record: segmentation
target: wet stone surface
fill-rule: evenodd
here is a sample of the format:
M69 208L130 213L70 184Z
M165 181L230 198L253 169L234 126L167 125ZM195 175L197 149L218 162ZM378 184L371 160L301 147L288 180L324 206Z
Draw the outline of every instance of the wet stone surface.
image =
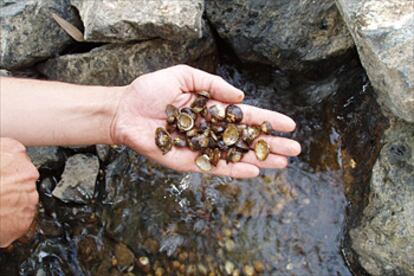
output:
M349 187L369 174L377 153L377 145L382 134L379 111L372 96L366 76L358 62L351 60L349 65L341 66L327 78L317 81L307 81L299 76L290 76L269 68L255 68L255 74L242 67L231 65L220 66L218 73L238 87L246 91L246 103L286 113L297 121L298 129L291 136L303 145L303 153L297 158L291 158L288 170L265 170L255 179L241 181L228 178L205 176L198 174L180 174L163 168L123 147L111 148L105 153L97 179L96 192L89 205L65 204L52 197L48 191L59 181L60 175L48 176L48 181L39 183L41 198L37 232L30 243L16 243L13 251L0 253L0 275L31 275L47 271L51 275L73 274L80 275L141 275L149 272L153 275L204 275L213 271L217 276L228 273L298 275L352 275L341 254L343 237L345 230L347 201L345 193ZM355 145L348 150L344 148L350 140ZM364 153L356 154L357 149L364 148ZM352 137L360 137L354 141Z

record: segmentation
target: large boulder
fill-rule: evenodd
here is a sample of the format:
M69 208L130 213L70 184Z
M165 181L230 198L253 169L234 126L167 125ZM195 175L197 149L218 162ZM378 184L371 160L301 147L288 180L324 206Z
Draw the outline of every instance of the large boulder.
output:
M391 0L387 1L377 0L337 0L338 6L350 30L356 44L363 65L373 85L380 94L380 99L396 115L410 122L414 122L414 9L412 4L405 0Z
M210 33L206 31L201 39L190 40L179 42L164 41L160 39L156 39L138 43L114 44L105 45L94 49L87 53L66 55L51 59L39 66L39 70L50 79L59 80L67 82L83 84L116 85L126 85L140 75L177 64L182 63L186 63L191 64L205 57L213 55L215 51L214 41ZM207 59L208 64L213 59Z
M94 195L96 179L99 172L99 158L93 155L77 154L67 159L64 171L60 180L51 194L64 202L89 203L93 196Z
M26 1L5 1L0 2L0 31L1 37L0 68L13 69L24 67L58 54L73 41L59 25L54 20L51 16L52 11L75 25L79 22L74 8L70 6L69 0L28 0Z
M316 3L312 1L302 0L282 1L252 0L232 0L228 1L214 0L207 0L206 5L207 16L217 30L219 35L232 46L239 58L245 61L263 63L277 66L284 69L295 69L302 70L311 64L320 62L339 55L353 46L353 41L335 5L334 0L320 1Z
M384 146L376 163L373 170L370 186L369 202L363 213L361 225L349 232L352 242L352 247L355 251L362 266L372 275L414 275L414 156L414 125L401 122L393 122L391 128L387 130L384 140Z
M120 42L142 40L154 38L160 38L170 40L180 41L192 38L199 38L202 34L202 15L204 8L204 0L188 0L172 1L154 0L150 1L144 0L113 0L109 1L95 0L71 0L71 2L78 10L85 27L84 37L87 41L106 42Z

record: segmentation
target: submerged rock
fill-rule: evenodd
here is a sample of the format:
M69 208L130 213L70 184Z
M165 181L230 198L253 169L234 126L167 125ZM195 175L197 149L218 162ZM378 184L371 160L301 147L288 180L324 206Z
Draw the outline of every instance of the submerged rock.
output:
M104 42L121 42L143 40L153 38L160 38L168 40L180 41L188 39L198 38L202 36L202 15L204 8L204 1L200 0L191 0L169 1L154 0L150 1L144 0L114 0L110 1L94 0L71 0L71 2L78 10L85 27L84 37L87 41Z
M93 196L94 192L96 179L99 171L99 161L97 157L92 155L77 154L67 159L64 171L60 180L53 191L53 196L54 196L65 202L88 203Z
M50 13L54 12L77 26L78 20L74 8L69 5L69 0L57 0L53 1L47 0L30 0L28 1L12 1L0 2L0 31L1 35L0 68L15 69L30 65L36 62L58 54L73 41L59 25L55 22Z
M256 62L279 66L284 69L296 69L303 70L307 65L340 55L353 46L353 41L337 9L334 0L318 2L304 0L284 1L274 1L260 0L256 1L244 0L233 0L229 1L209 0L206 4L207 16L217 30L220 37L224 38L233 48L239 58L245 61Z
M371 275L414 275L414 269L414 152L414 125L400 122L392 124L391 128L387 130L384 140L384 146L376 163L373 170L370 187L369 205L364 209L361 225L349 232L352 242L352 247L357 254L361 264Z
M414 10L412 4L405 0L392 0L388 1L376 0L337 0L338 6L353 36L363 65L374 87L380 94L380 98L391 111L398 116L410 122L414 122L414 53L413 49L414 41Z
M58 168L63 167L64 163L64 155L62 151L57 147L52 146L50 147L28 147L27 152L33 163L37 169L41 168L42 169L49 169L49 170Z
M210 33L205 33L203 38L194 40L178 42L170 42L157 39L134 44L111 44L96 48L87 53L67 55L52 59L39 66L41 72L51 79L83 84L116 85L124 85L129 83L137 77L143 74L181 63L194 63L199 64L199 59L213 55L215 51L214 42ZM206 63L212 64L211 57Z

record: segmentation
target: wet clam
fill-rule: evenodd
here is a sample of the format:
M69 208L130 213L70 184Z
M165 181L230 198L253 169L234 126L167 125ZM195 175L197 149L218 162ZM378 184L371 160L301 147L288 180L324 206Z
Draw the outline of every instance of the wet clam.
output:
M242 135L242 139L248 143L250 143L254 141L260 135L261 131L259 127L255 126L249 126L244 129L243 128Z
M225 112L226 113L225 117L227 122L232 123L238 123L242 121L243 117L243 113L240 107L237 106L232 104L227 106Z
M190 115L193 119L194 120L196 120L197 116L195 112L190 108L189 107L186 107L182 108L180 112L183 113Z
M260 128L261 126L261 130L264 134L271 135L273 131L273 129L271 123L267 121L265 121L261 124Z
M207 154L203 154L196 158L195 163L200 170L204 172L207 172L211 170L212 168L212 164L211 164L209 156Z
M186 147L187 145L187 141L184 137L180 136L176 136L178 137L175 137L173 141L174 145L174 146L179 147Z
M165 154L171 150L173 144L172 139L170 135L167 131L166 129L160 127L156 129L155 144L159 147L163 154Z
M225 119L226 113L225 108L221 106L217 105L214 105L208 108L208 110L209 114L215 119L218 121L223 121Z
M232 124L229 124L223 134L223 141L227 146L231 146L235 144L239 139L240 136L239 131L236 125Z
M200 113L206 106L207 103L209 99L208 97L201 96L197 96L197 97L193 103L191 105L192 110L196 113Z
M266 160L270 153L270 147L267 143L267 142L262 139L261 139L256 143L255 148L255 152L256 156L259 161L263 161Z
M180 130L185 132L191 130L194 126L194 120L189 114L185 113L180 113L180 114L177 119L177 128Z
M168 104L165 112L167 116L167 122L170 124L174 123L176 119L179 115L179 109L173 105L172 104Z
M239 150L236 148L232 148L228 151L227 155L227 159L226 157L227 162L231 162L233 163L240 162L243 157L243 153Z

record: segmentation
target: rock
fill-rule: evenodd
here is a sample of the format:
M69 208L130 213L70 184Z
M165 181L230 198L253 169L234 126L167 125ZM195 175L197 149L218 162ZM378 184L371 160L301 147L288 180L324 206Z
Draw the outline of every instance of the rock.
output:
M88 203L93 196L95 187L95 184L99 169L99 161L97 157L92 155L77 154L67 159L64 171L60 180L53 191L52 195L65 202Z
M207 0L206 5L207 16L217 30L219 35L232 46L239 58L245 61L263 63L277 66L283 69L291 69L302 70L311 64L338 56L353 47L353 41L337 9L334 0L318 2L304 0L282 1L274 1L260 0L256 1L246 0L233 0L229 1Z
M70 6L69 0L57 0L53 1L47 0L30 0L26 1L14 1L2 2L0 5L0 31L2 38L0 57L0 68L13 69L24 67L58 54L73 41L59 25L52 18L50 13L54 12L75 25L79 25L74 8Z
M8 71L3 69L0 69L0 77L12 76L10 75L12 75L11 72Z
M204 1L200 0L165 1L157 0L150 1L144 0L115 0L111 1L93 0L86 1L82 0L71 0L71 2L78 10L85 27L84 37L87 41L102 42L121 42L143 40L154 38L160 38L168 40L181 41L189 39L198 38L202 37L202 14L204 10Z
M414 8L405 0L391 0L386 2L379 0L337 0L338 6L352 34L360 56L361 61L374 87L380 95L380 100L396 115L410 122L414 122L414 54L413 50L414 40Z
M52 146L48 147L28 147L27 152L33 163L37 169L47 169L51 170L63 167L64 163L64 155L62 151L57 147Z
M114 253L117 260L117 264L120 266L125 266L127 267L133 265L135 258L134 254L126 245L122 243L119 243L115 245Z
M361 224L349 232L352 242L352 247L355 251L362 266L372 275L414 275L414 156L414 125L401 122L393 122L391 128L386 131L383 148L373 170L370 186L369 202L363 213Z
M83 84L116 85L126 85L140 75L180 63L190 63L194 62L200 58L210 56L215 52L214 42L209 32L201 39L179 42L168 42L157 39L139 43L131 44L111 44L96 48L87 53L66 55L49 60L38 68L41 72L51 79Z

